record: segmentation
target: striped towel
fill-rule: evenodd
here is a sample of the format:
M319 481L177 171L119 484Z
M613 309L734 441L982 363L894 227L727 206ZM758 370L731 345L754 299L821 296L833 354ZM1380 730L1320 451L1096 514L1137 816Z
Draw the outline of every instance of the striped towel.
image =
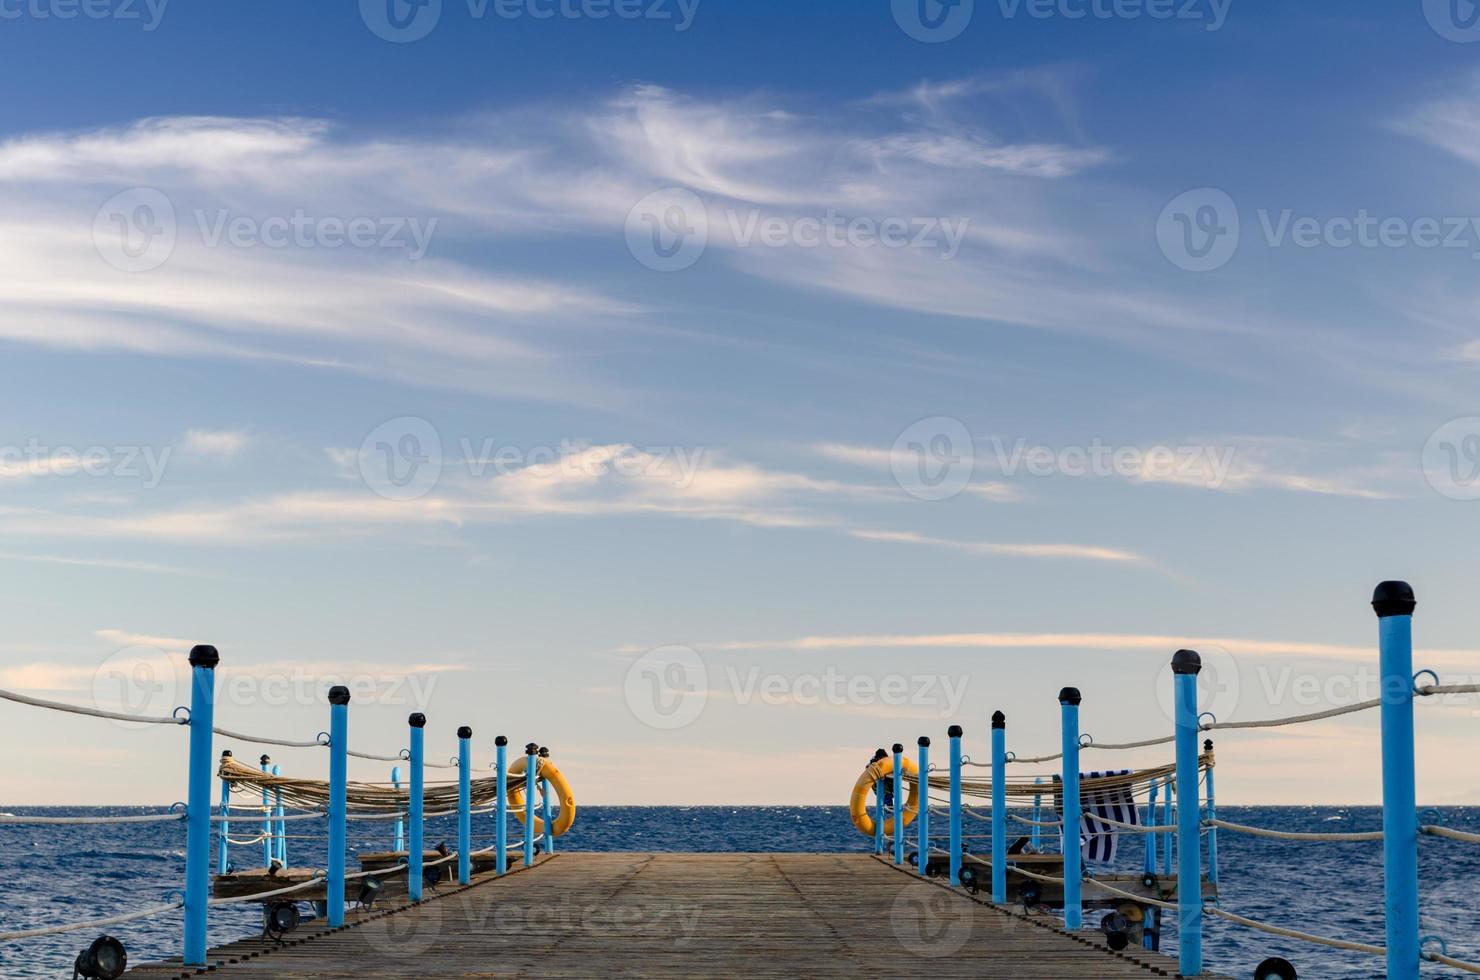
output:
M1109 864L1114 862L1118 851L1118 828L1103 822L1098 817L1136 825L1140 825L1140 815L1129 785L1121 788L1081 792L1082 810L1080 829L1081 857L1086 863ZM1094 771L1080 774L1081 784L1086 780L1112 776L1128 775L1132 770ZM1063 804L1061 777L1054 775L1054 805L1056 813L1062 818Z

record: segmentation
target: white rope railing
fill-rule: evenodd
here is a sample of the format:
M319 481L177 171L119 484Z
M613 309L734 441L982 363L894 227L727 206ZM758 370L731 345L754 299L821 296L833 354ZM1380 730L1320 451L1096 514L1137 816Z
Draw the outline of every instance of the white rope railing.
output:
M156 915L181 908L184 904L182 900L137 910L131 912L105 918L86 920L54 926L0 933L0 942L7 942L17 940L64 933L86 929L100 929Z
M1166 910L1177 910L1178 906L1172 903L1125 891L1093 877L1084 878L1084 884L1091 884L1114 895L1133 900L1139 903L1149 905Z
M1466 832L1435 825L1425 825L1420 827L1420 832L1426 835L1439 837L1453 840L1480 844L1480 834Z
M109 711L72 704L47 700L0 689L0 698L22 704L64 712L106 719L157 725L188 725L188 718L140 715Z
M1384 839L1384 831L1356 832L1301 832L1281 831L1255 827L1233 823L1219 819L1204 821L1206 826L1267 838L1290 840L1333 842L1379 841Z
M108 817L83 817L11 816L13 815L0 816L0 824L22 825L37 824L47 825L58 824L134 824L183 821L187 818L183 810L175 813Z
M1480 964L1458 960L1443 953L1426 951L1421 953L1421 958L1433 962L1440 963L1471 974L1480 974Z

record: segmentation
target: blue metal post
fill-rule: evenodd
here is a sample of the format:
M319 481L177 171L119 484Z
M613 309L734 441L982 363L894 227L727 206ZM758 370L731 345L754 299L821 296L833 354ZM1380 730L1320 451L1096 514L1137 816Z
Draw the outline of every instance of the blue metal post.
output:
M948 728L949 746L949 880L952 885L959 884L962 864L962 825L961 792L962 759L961 748L962 726L953 725Z
M276 817L275 844L275 856L283 868L287 868L286 826L285 813L281 788L276 788L274 792L274 813ZM272 776L281 776L282 770L280 765L274 764L271 771Z
M882 855L884 851L884 812L885 784L881 778L876 778L874 783L875 803L875 853ZM881 748L876 751L873 761L875 765L887 756L885 751Z
M265 786L261 792L263 809L262 832L262 847L264 868L270 867L273 857L273 846L274 842L272 814L272 803L270 791ZM271 775L271 758L264 753L260 758L259 763L264 774Z
M1005 714L998 710L992 718L992 901L996 904L1005 904L1007 900L1007 865L1005 767Z
M1418 980L1420 967L1417 852L1417 820L1415 791L1412 620L1417 601L1412 588L1405 582L1389 581L1378 584L1371 602L1379 619L1381 690L1384 882L1386 929L1387 977L1391 980Z
M1204 752L1210 756L1209 765L1206 772L1206 819L1210 822L1217 819L1214 770L1212 757L1213 749L1212 739L1206 739L1203 744ZM1218 879L1218 845L1217 828L1210 826L1208 830L1208 857L1209 871L1208 875L1210 882L1216 884Z
M1040 824L1042 820L1042 801L1041 794L1035 793L1033 800L1033 818L1034 823L1031 829L1031 844L1033 851L1041 853L1042 845ZM1034 777L1035 784L1041 783L1043 777Z
M214 712L214 670L219 661L218 651L213 646L199 645L192 648L188 657L192 670L187 811L186 875L184 915L183 962L185 966L205 966L207 951L207 918L210 884L210 832ZM223 821L221 832L223 843L227 830Z
M1063 791L1062 838L1064 890L1064 913L1065 929L1072 931L1082 928L1082 881L1080 835L1082 807L1079 783L1079 708L1082 698L1077 688L1067 687L1060 691L1062 735L1062 787Z
M895 742L892 746L892 785L894 805L893 810L893 864L900 865L904 864L904 819L905 799L903 787L903 745Z
M1157 871L1158 840L1160 835L1152 833L1144 834L1146 848L1144 862L1145 873L1155 875ZM1149 784L1149 795L1145 821L1146 826L1154 826L1157 822L1158 811L1159 781L1152 778ZM1155 930L1157 926L1158 909L1148 907L1145 912L1147 927L1144 931L1143 945L1146 949L1151 950L1156 948Z
M217 855L217 873L222 876L228 873L230 866L229 862L230 802L231 788L229 782L223 778L220 782L220 795L219 814L221 818L218 824ZM231 750L223 750L221 757L222 761L232 756Z
M544 836L545 850L547 854L555 854L555 843L550 796L550 785L548 779L540 779L542 821L545 827ZM538 753L542 766L549 755L548 748L541 745Z
M537 744L530 742L526 746L525 791L525 808L523 858L525 867L532 866L534 859L535 784L538 770Z
M918 838L917 869L922 876L928 872L929 852L929 754L930 738L921 735L918 739L918 775L920 782L920 809L917 821Z
M350 697L349 688L335 685L329 690L330 717L329 816L327 869L327 920L330 928L343 926L345 909L345 880L347 801L347 710Z
M1182 975L1192 977L1202 973L1202 883L1199 798L1198 713L1197 679L1201 666L1200 656L1192 650L1178 650L1172 659L1175 687L1175 747L1177 796L1179 803L1177 815L1178 897L1179 926L1178 930L1179 968Z
M457 866L459 884L468 885L471 879L471 800L470 789L471 767L471 727L463 726L458 729L458 812L457 816L458 838L458 855Z
M1165 796L1162 825L1169 826L1175 822L1174 807L1174 781L1169 779L1164 785ZM1161 833L1163 847L1162 862L1162 876L1170 875L1173 867L1173 847L1174 835L1170 832Z
M507 736L500 735L495 738L496 752L496 799L495 803L496 815L495 840L496 854L496 874L503 875L507 870L507 822L508 818L507 797Z
M398 815L394 825L393 840L393 851L398 852L405 850L405 820L404 815ZM399 766L394 766L391 771L391 782L394 790L399 791L402 785L402 774Z
M408 840L408 867L407 872L408 896L411 902L419 902L423 899L424 881L424 728L427 720L423 713L414 713L409 716L409 761Z

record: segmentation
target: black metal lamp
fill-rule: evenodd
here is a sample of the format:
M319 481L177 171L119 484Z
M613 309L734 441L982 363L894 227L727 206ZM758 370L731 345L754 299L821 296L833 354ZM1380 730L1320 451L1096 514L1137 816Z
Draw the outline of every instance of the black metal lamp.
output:
M1272 957L1263 961L1256 967L1254 975L1255 980L1297 980L1298 975L1294 966L1288 960L1278 957Z
M127 953L121 942L114 937L103 935L93 941L90 946L79 954L74 965L74 978L81 977L90 980L115 980L122 975L127 966Z
M362 907L370 907L383 888L383 882L377 878L372 876L363 878L355 901Z
M279 939L284 935L295 930L300 922L300 914L296 903L287 901L279 901L268 904L264 909L264 936L268 938Z

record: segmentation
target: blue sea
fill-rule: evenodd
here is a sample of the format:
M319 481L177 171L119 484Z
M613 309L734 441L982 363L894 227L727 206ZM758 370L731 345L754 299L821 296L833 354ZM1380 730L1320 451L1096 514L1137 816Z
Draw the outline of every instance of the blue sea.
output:
M0 826L0 932L110 915L168 900L167 893L181 886L184 868L183 823L130 825ZM1222 906L1251 918L1319 934L1380 944L1383 940L1380 843L1302 843L1262 839L1224 831L1218 836ZM588 807L582 809L575 829L558 843L567 851L868 851L872 844L853 829L844 808L732 807ZM1480 962L1480 846L1425 837L1420 843L1424 933L1445 937L1451 955ZM1302 977L1356 980L1382 976L1380 958L1323 949L1254 932L1214 919L1206 926L1205 957L1208 968L1244 979L1265 956L1282 955L1298 965ZM1379 808L1304 807L1220 807L1219 817L1239 823L1297 831L1360 831L1380 829ZM94 937L90 931L0 945L0 977L68 977L77 951ZM125 943L133 962L178 954L180 938L179 912L110 929ZM260 932L260 914L253 905L212 909L210 924L212 946ZM390 827L382 823L350 824L354 850L384 850L390 845ZM118 815L155 812L136 808L9 808L15 815ZM322 866L322 839L289 840L289 863ZM1480 833L1480 807L1445 811L1447 825ZM452 817L428 821L427 843L456 840ZM1120 861L1128 871L1141 869L1143 844L1135 838L1121 848ZM259 845L234 849L241 868L261 864ZM1425 976L1461 976L1458 972L1426 964ZM483 817L474 834L492 834L491 818ZM233 826L233 834L252 834L249 823ZM1169 936L1162 949L1175 952L1175 936ZM297 833L309 823L288 824L290 834Z

